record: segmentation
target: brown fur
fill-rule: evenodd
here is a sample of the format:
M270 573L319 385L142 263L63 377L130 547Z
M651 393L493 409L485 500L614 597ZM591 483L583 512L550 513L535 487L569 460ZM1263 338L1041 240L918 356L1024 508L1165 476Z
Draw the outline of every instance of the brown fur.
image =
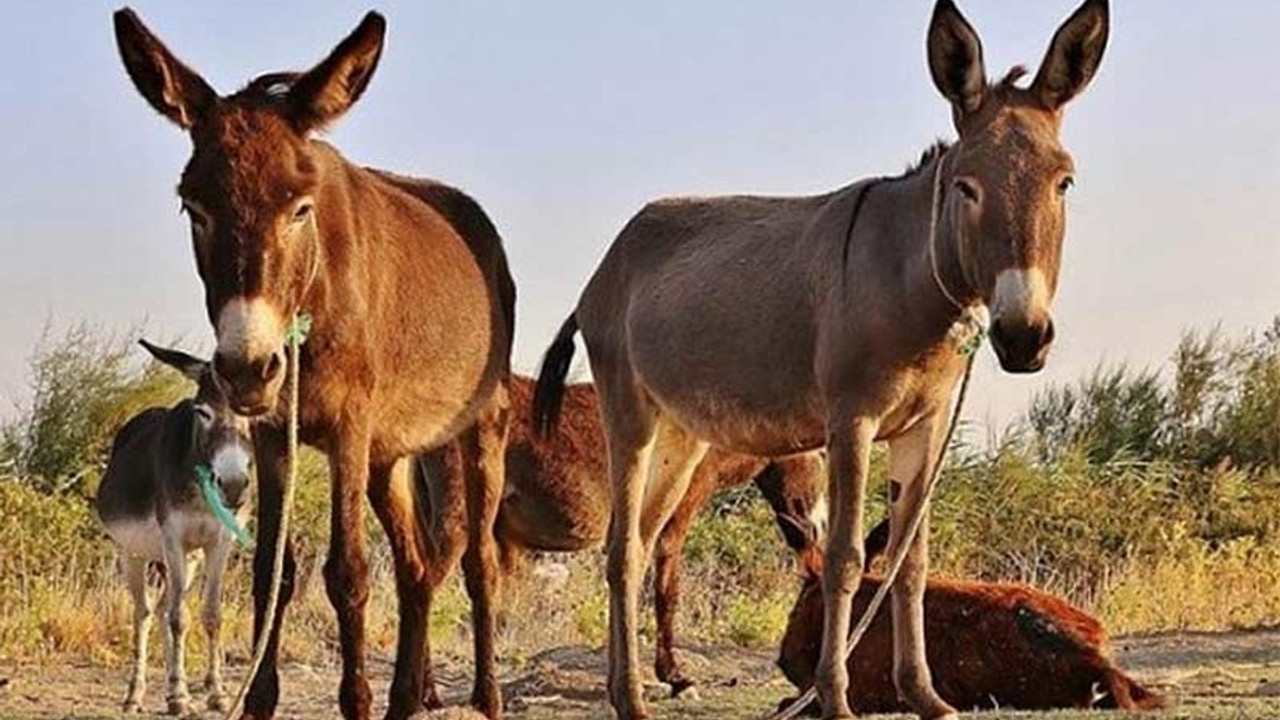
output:
M369 590L362 507L367 496L388 536L395 560L401 631L387 717L404 718L421 708L429 572L427 550L417 532L417 516L425 502L409 479L407 457L450 444L465 482L469 579L476 649L474 704L492 718L502 713L493 646L494 596L498 569L492 529L503 481L507 379L514 322L514 289L498 233L477 204L455 188L354 165L313 134L342 115L365 91L382 51L385 21L373 12L320 63L305 73L273 73L224 98L177 58L127 9L114 15L118 46L129 75L151 106L190 133L194 148L178 189L192 221L194 248L210 320L218 335L214 373L237 411L258 418L254 430L260 489L255 577L255 628L262 628L286 470L285 403L278 401L285 379L284 333L289 320L302 311L314 318L311 336L301 350L300 437L327 454L332 474L331 547L324 571L327 591L337 613L343 666L338 702L347 720L368 719L371 701L365 658L364 614ZM294 565L289 553L268 654L246 701L247 717L272 717L278 701L277 638L293 585Z
M1084 708L1153 709L1165 707L1166 699L1127 676L1110 658L1106 631L1098 620L1060 598L1024 585L930 579L925 589L925 630L930 650L929 663L938 693L950 704L961 709L1029 709ZM890 617L880 612L847 664L850 680L848 700L855 713L894 713L910 709L900 700L892 680L893 642ZM801 690L812 685L821 642L823 605L819 576L810 573L792 611L777 662L789 680ZM865 575L853 602L853 613L860 616L881 584L879 576Z
M938 0L927 38L929 66L938 90L950 102L959 140L920 171L805 197L735 196L651 202L627 223L602 260L550 349L539 381L535 417L542 429L554 425L557 399L580 329L601 399L614 489L608 570L610 588L610 700L622 720L646 717L638 668L638 596L655 528L670 515L688 488L691 475L710 444L745 454L775 456L827 446L832 520L825 567L826 636L816 685L828 718L849 718L845 662L851 603L860 579L863 510L871 445L876 439L890 442L890 473L904 488L894 507L891 546L897 550L909 518L926 510L922 490L940 453L950 396L964 368L956 331L964 303L991 306L991 342L1004 369L1028 373L1042 368L1054 335L1049 307L1057 282L1071 163L1058 138L1063 104L1086 86L1100 62L1108 31L1107 0L1087 0L1056 34L1035 81L1028 88L988 83L979 38L950 0ZM925 524L909 546L893 597L896 685L916 713L929 720L955 715L934 690L925 658L922 608L929 528Z
M597 548L603 544L609 523L610 491L606 463L607 452L596 393L589 383L566 387L562 421L553 435L545 438L532 431L533 380L514 375L510 389L512 422L506 457L506 487L495 532L507 575L517 573L528 553L536 551L573 552ZM809 518L821 496L821 460L814 454L772 461L712 449L700 464L680 505L660 533L656 549L655 598L658 630L656 654L656 676L678 694L694 684L681 669L674 654L676 613L679 602L681 551L694 519L717 492L754 481L774 509L785 539L807 565L820 555L819 530ZM428 522L435 546L442 555L433 565L449 568L466 543L460 479L438 458L427 461L433 502ZM428 675L428 706L440 704L433 683ZM436 574L437 585L445 576Z

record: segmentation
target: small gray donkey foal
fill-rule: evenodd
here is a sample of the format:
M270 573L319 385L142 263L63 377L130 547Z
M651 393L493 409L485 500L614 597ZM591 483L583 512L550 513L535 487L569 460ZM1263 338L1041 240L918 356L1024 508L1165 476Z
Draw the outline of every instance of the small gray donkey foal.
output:
M226 707L221 681L221 579L233 541L232 533L215 517L199 486L196 469L202 465L210 472L223 504L239 517L244 515L253 463L248 421L235 415L214 380L209 363L179 351L156 347L144 340L139 342L158 360L175 368L197 383L196 394L170 408L148 408L132 418L116 433L108 465L97 495L96 509L110 538L115 542L134 606L134 670L123 709L137 712L145 692L147 641L152 612L147 586L147 569L152 562L159 566L165 579L164 603L166 618L165 641L168 713L184 715L191 705L184 672L185 620L182 601L194 572L187 559L197 550L202 550L207 565L204 578L202 619L208 641L209 657L205 688L210 709Z

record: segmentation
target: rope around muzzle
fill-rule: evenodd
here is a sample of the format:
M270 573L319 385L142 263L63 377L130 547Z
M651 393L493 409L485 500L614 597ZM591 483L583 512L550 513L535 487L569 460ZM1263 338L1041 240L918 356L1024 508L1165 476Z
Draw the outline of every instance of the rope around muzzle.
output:
M923 491L920 503L909 520L897 549L876 592L856 625L850 631L843 663L847 661L877 615L886 597L891 590L927 513L967 397L977 352L986 336L985 312L981 307L967 306L957 301L942 281L937 265L935 248L941 187L940 182L944 156L938 159L934 172L928 240L931 270L936 285L949 302L962 312L956 328L949 333L957 345L957 352L966 357L965 368L938 456ZM816 687L811 685L802 695L789 706L769 716L769 720L793 720L818 698Z
M240 710L264 659L275 622L276 609L278 605L289 531L289 523L297 481L298 450L300 350L311 330L312 321L309 314L302 312L295 314L284 339L289 352L289 403L287 433L287 470L279 525L274 549L272 571L266 608L248 672L239 689L233 702L224 715L224 720L232 720Z
M195 471L198 486L207 504L217 520L222 524L239 544L245 547L253 547L253 539L244 526L231 510L223 502L221 496L216 486L214 470L206 463L200 463L195 466Z

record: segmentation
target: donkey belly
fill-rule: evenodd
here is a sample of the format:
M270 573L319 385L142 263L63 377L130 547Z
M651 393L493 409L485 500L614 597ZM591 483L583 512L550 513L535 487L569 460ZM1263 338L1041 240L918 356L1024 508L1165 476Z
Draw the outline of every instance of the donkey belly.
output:
M718 446L749 455L774 456L809 450L824 444L825 422L824 404L814 376L812 311L804 307L800 292L779 291L753 295L750 289L759 279L751 268L738 268L738 273L725 273L709 281L675 272L665 278L661 287L638 297L628 312L628 358L643 387L669 417L688 430Z
M103 522L106 532L118 549L121 556L163 563L163 540L161 528L157 520L153 517L129 518L125 517L115 518Z

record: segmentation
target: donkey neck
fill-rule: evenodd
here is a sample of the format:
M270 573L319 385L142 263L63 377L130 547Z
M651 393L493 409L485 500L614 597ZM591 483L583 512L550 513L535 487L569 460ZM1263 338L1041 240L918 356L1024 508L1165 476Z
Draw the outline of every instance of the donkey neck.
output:
M962 321L965 307L979 299L972 286L970 262L951 221L949 150L941 150L922 165L900 177L884 179L872 185L863 210L874 227L868 229L869 242L878 267L895 269L881 275L881 290L892 300L890 306L923 334L918 340L928 345L944 340L953 326Z

